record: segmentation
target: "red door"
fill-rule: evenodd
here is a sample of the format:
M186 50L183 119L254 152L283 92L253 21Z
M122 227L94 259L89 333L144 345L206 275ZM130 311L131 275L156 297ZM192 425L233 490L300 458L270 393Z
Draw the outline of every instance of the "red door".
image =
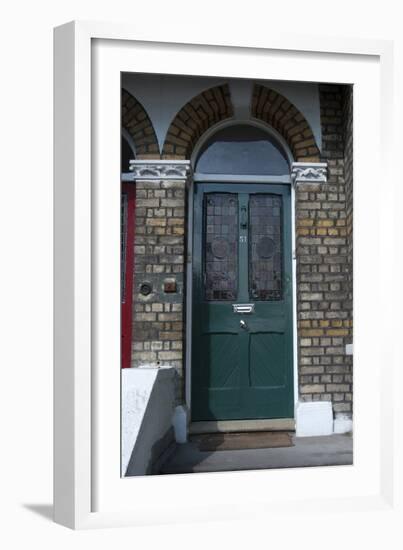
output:
M121 202L121 364L122 368L127 368L131 366L132 319L132 293L134 269L134 245L135 223L135 198L136 196L134 184L122 183Z

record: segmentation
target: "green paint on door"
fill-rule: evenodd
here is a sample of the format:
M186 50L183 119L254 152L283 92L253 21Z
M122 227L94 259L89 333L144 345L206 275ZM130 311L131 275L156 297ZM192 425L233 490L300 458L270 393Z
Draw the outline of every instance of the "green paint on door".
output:
M192 379L192 421L223 420L293 417L293 374L291 225L290 187L286 185L258 184L198 184L195 189L194 200ZM237 303L250 311L236 312Z

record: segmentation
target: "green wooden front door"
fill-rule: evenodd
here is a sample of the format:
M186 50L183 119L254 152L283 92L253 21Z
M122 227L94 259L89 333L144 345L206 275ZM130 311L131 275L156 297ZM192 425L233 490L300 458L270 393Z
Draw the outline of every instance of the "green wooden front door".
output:
M290 187L286 185L258 184L199 184L195 186L194 203L192 386L192 421L293 417L292 281Z

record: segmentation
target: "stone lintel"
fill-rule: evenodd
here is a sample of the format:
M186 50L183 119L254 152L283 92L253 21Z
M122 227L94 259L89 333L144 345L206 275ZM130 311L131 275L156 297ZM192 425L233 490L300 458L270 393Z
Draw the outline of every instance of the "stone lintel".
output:
M134 160L130 162L130 170L133 175L133 181L148 180L186 180L190 174L191 168L189 160Z
M293 162L291 168L291 179L293 183L294 187L298 184L303 183L316 183L321 184L327 182L327 163L325 162L318 163L310 162Z

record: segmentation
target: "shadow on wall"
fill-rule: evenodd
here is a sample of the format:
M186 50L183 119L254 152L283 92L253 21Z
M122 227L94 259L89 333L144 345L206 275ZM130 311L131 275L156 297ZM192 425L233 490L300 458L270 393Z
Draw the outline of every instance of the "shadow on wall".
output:
M174 444L175 440L172 420L175 408L175 393L178 376L174 367L165 367L146 366L142 367L122 369L122 461L121 472L122 476L133 476L144 475L152 473L154 464L169 446Z

